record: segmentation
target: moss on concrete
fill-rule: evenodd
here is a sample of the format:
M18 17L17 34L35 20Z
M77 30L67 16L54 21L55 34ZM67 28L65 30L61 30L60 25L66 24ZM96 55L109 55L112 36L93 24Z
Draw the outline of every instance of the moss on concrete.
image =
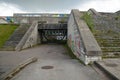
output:
M92 32L94 31L94 23L92 19L91 15L87 14L89 13L84 13L83 18Z

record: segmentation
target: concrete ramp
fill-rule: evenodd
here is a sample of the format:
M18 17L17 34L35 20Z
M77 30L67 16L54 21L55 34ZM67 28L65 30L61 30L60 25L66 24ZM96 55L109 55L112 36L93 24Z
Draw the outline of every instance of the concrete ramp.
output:
M71 49L76 56L86 64L88 64L92 62L97 60L101 60L101 54L102 52L98 44L90 30L87 25L82 18L83 14L78 10L74 9L76 10L72 10L68 21L68 44Z
M13 77L11 80L106 80L97 72L90 66L85 66L79 62L79 61L75 59L71 59L68 54L69 54L67 50L64 46L55 44L54 45L48 44L46 45L42 45L29 49L18 52L14 52L10 53L11 52L6 53L1 52L0 54L5 54L1 56L0 57L0 64L4 66L6 62L7 65L6 66L14 64L15 65L16 65L27 60L29 58L35 56L38 58L38 61L27 66L22 70L14 76ZM14 62L13 60L14 58Z

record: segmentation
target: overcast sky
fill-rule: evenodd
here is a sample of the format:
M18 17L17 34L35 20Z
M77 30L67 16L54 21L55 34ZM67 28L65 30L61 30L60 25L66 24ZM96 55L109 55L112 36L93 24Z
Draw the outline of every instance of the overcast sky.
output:
M90 8L93 8L97 10L97 11L104 12L115 12L119 10L120 10L120 0L0 0L0 16L9 16L14 14L12 13L22 13L31 12L36 13L34 12L47 13L70 13L71 9L79 9L81 11L86 11Z

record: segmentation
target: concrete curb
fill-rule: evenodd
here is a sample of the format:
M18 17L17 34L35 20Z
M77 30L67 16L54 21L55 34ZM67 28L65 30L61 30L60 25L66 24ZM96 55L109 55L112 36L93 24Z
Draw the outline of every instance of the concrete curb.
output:
M26 61L20 64L16 67L15 67L11 70L4 74L0 77L0 80L10 80L12 78L19 72L28 65L32 63L37 61L37 58L33 57L26 60Z
M94 64L101 70L112 80L119 80L117 77L107 70L100 64L99 63L95 61Z

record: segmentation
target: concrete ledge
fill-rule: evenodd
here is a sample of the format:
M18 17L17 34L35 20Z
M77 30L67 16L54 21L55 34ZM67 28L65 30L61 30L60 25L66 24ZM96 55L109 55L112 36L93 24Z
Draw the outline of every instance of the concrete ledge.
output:
M101 70L109 77L110 77L111 80L120 80L119 78L118 78L113 74L102 66L102 65L95 61L94 64Z
M33 57L26 60L26 61L20 64L16 67L15 67L11 70L8 72L7 72L0 77L0 80L10 80L12 78L19 72L24 68L31 63L38 61L37 60L37 58Z
M102 60L101 59L102 51L93 35L85 21L82 19L83 13L82 13L78 10L77 9L73 9L71 12L71 14L69 18L68 25L68 44L69 46L72 50L74 54L86 64L88 64L94 61Z
M33 32L35 27L37 26L37 22L35 20L35 23L34 21L28 30L25 34L22 39L16 47L15 49L16 51L20 51L22 49L29 37L32 33Z
M101 49L98 44L92 33L87 25L83 19L82 21L81 17L84 15L77 10L72 10L72 13L74 17L74 19L78 28L80 34L84 47L86 51L86 53L88 56L92 56L101 55L102 52Z

